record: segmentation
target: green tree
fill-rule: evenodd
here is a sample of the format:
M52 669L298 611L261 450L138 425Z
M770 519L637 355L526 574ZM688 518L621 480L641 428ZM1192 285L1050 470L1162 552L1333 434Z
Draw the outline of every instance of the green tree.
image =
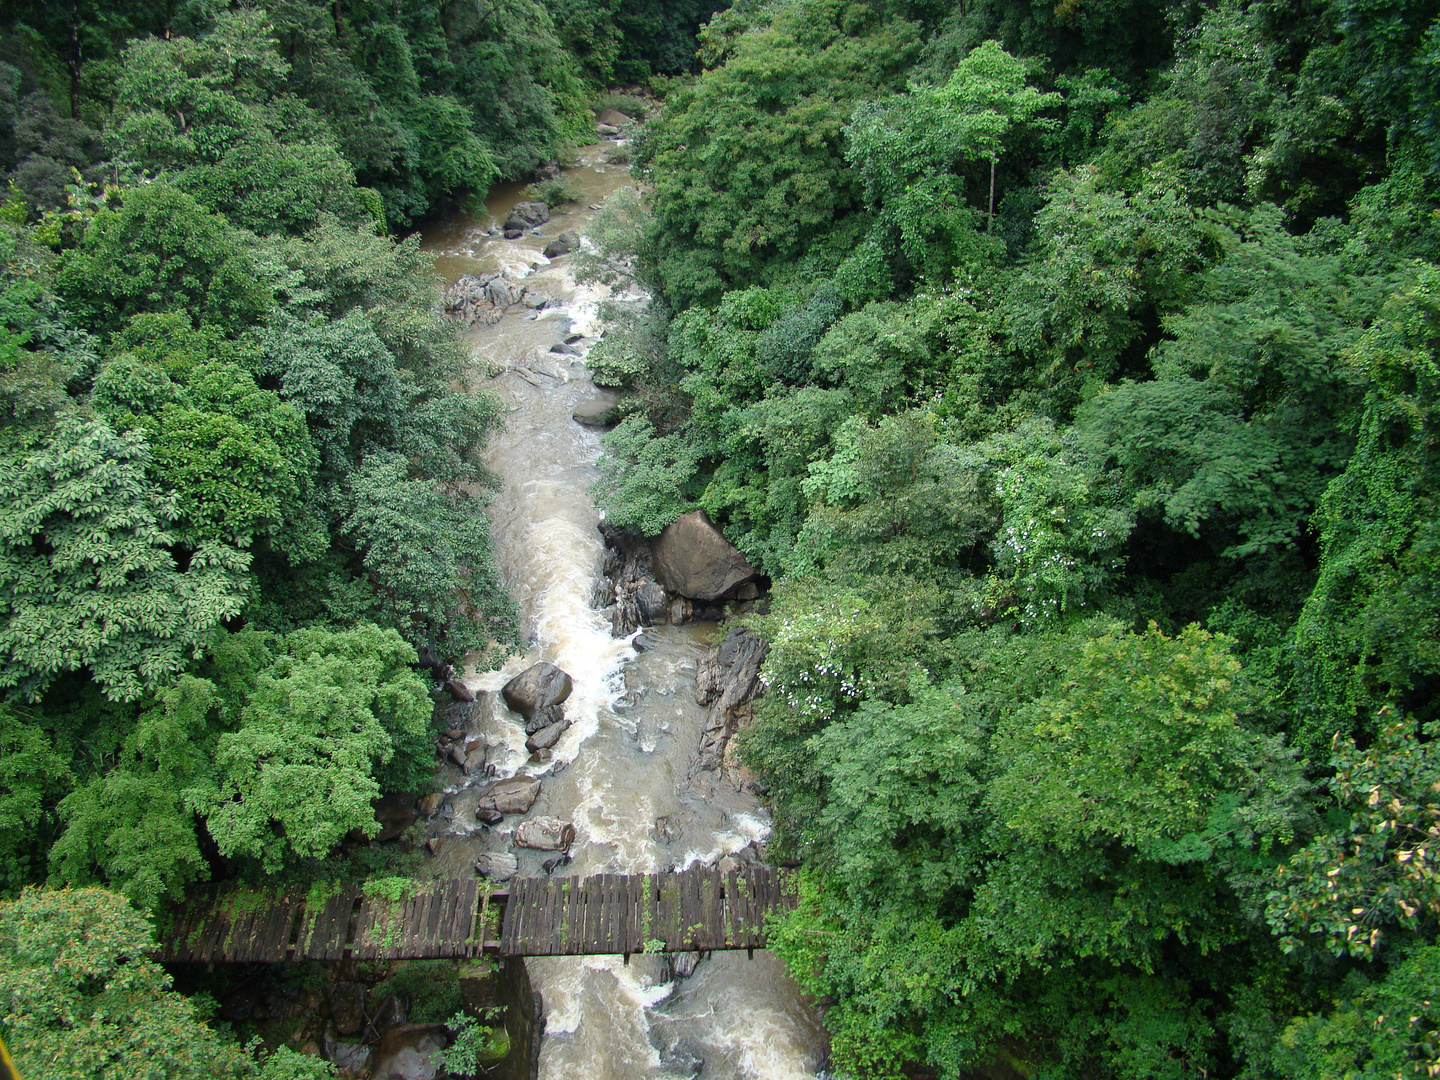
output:
M235 1044L222 1041L187 999L172 990L170 976L147 955L156 946L151 922L117 894L90 887L78 890L27 889L16 901L0 901L0 995L8 1044L23 1075L67 1080L116 1080L141 1075L169 1080L206 1080L254 1075L254 1065Z
M416 784L424 774L426 736L432 707L422 682L412 669L417 654L395 631L364 624L348 631L299 630L283 639L269 664L240 674L251 681L236 729L220 735L215 748L215 790L206 813L206 826L223 854L259 859L269 873L278 872L288 857L322 858L353 828L371 836L379 829L370 803L385 790Z
M918 50L917 27L901 20L886 20L879 10L828 0L807 0L777 8L763 25L738 38L728 60L667 100L665 113L637 149L636 160L652 187L654 282L676 309L718 298L720 289L767 282L790 269L796 259L860 205L860 185L844 164L842 128L856 102L879 91L896 89Z
M188 312L195 326L211 323L232 335L259 322L270 304L270 294L241 238L221 217L204 209L194 198L160 181L126 191L120 210L101 209L91 220L77 249L63 254L58 269L58 292L88 327L113 331L135 314L150 312Z
M86 670L113 700L129 700L170 680L202 649L223 621L239 613L248 587L248 555L219 542L181 553L174 550L175 505L146 477L151 452L139 434L117 435L105 422L76 415L63 419L48 442L22 458L8 457L0 463L0 607L5 619L0 631L0 686L13 695L35 701L60 674Z
M1027 84L1026 64L1005 52L997 41L986 41L968 53L941 86L913 86L908 94L859 106L846 130L846 156L864 180L867 201L879 211L877 224L884 242L892 232L898 236L898 250L929 280L939 283L958 267L983 261L987 250L975 233L982 220L987 233L994 216L996 168L1013 129L1045 130L1056 126L1056 120L1038 115L1060 103L1060 94L1044 93ZM988 195L966 191L966 164L989 165Z

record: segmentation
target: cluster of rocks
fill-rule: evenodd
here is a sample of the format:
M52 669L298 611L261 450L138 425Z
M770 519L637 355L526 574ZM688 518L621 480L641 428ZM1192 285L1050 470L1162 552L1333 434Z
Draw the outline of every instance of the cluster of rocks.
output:
M761 577L741 552L728 542L704 511L694 511L678 519L653 538L601 522L600 530L606 546L604 573L594 601L609 615L614 636L627 636L639 627L716 620L743 612L761 596Z
M512 847L557 853L565 862L576 835L574 824L551 816L527 817L541 793L542 783L539 777L518 775L493 782L480 791L474 810L477 824L494 827L513 815L523 817L511 836ZM573 691L572 677L554 665L542 662L531 666L509 681L500 693L507 706L521 718L527 737L526 746L537 759L545 760L571 724L562 707ZM487 748L483 736L470 733L473 704L455 701L445 712L446 721L464 721L445 732L436 749L468 775L493 774L494 767L486 761ZM512 852L484 852L474 863L476 872L499 883L512 879L520 869L518 859ZM454 808L439 793L420 799L419 810L428 818L453 816ZM437 832L427 843L434 854L444 842L444 834Z
M442 313L447 318L466 327L479 322L488 325L494 324L512 307L520 305L537 311L549 304L549 297L529 291L526 287L507 278L502 274L488 274L479 277L467 274L462 276L444 291L441 302Z

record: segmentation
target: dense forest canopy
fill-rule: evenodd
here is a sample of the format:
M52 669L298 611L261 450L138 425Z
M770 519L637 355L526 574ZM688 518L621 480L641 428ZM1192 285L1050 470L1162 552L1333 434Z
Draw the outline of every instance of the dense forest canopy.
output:
M413 226L549 163L588 132L605 88L641 82L665 104L635 136L635 180L598 213L591 272L646 288L590 359L597 380L630 390L595 492L611 521L651 533L701 507L775 584L769 610L751 621L770 644L758 714L739 746L774 810L774 852L802 859L802 903L774 932L793 977L824 1006L836 1076L1337 1078L1434 1075L1440 1068L1440 883L1432 850L1440 831L1440 461L1433 415L1440 383L1440 7L1396 1L894 0L548 0L131 4L15 2L0 24L0 895L0 1019L7 1035L76 1076L113 1076L146 1054L169 1076L318 1076L299 1055L256 1056L220 1038L142 955L147 911L212 877L309 881L348 831L374 831L373 797L421 783L431 769L426 664L510 646L516 619L490 555L480 449L500 407L470 385Z
M804 860L802 904L779 928L779 948L800 984L824 1002L836 1070L851 1076L937 1075L1328 1077L1431 1075L1440 1063L1435 872L1440 602L1436 539L1437 216L1433 6L1399 4L895 3L795 0L730 8L702 31L703 73L671 92L635 154L646 207L615 206L612 242L657 299L592 360L600 377L636 391L634 412L609 438L598 493L611 519L651 532L700 507L776 582L773 607L753 624L771 643L757 723L740 736L747 763L768 786L781 850Z

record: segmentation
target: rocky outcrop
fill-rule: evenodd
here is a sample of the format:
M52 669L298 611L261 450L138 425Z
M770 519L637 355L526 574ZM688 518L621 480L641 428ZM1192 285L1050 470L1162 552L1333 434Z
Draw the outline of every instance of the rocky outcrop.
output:
M570 675L549 662L541 662L531 666L509 681L502 689L502 695L508 707L529 721L539 710L562 704L571 695L573 684Z
M553 817L536 817L522 821L515 831L513 841L515 846L534 850L568 852L575 838L576 832L574 825Z
M537 302L530 306L542 306L547 300L543 297L531 297L525 287L499 274L491 274L478 277L466 274L461 277L442 294L441 307L445 317L466 327L479 322L488 325L498 322L510 307L533 299Z
M702 509L682 516L668 526L652 541L653 563L656 580L668 591L693 600L714 601L731 594L738 586L754 582L758 575L743 554L728 541Z
M633 530L620 528L603 521L599 527L606 546L602 581L593 602L609 615L614 636L627 636L642 626L670 624L678 625L696 621L717 620L747 611L751 602L761 595L756 581L748 580L731 588L727 595L711 601L695 599L669 589L657 579L653 541Z
M620 128L631 122L633 118L613 108L606 108L598 112L596 116L597 122Z
M541 201L526 201L516 204L507 217L503 226L504 235L508 239L517 239L526 232L550 221L550 213L548 205Z
M547 244L543 250L545 257L551 259L572 253L579 249L579 235L573 230L567 230L560 233L558 237Z
M493 811L504 814L522 814L528 812L540 793L541 781L535 778L518 776L496 782L481 795L476 805L477 811Z
M730 630L721 643L702 659L697 672L696 693L697 704L709 707L702 732L696 770L718 770L725 762L727 744L734 732L753 718L753 701L762 691L760 669L769 647L766 641L741 626Z

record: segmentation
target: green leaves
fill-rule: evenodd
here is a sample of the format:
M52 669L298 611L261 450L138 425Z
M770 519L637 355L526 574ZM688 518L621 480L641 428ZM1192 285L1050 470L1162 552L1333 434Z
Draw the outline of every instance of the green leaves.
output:
M493 564L486 516L480 499L454 487L442 487L431 479L411 479L407 462L396 454L371 454L348 487L344 533L356 544L374 591L377 616L387 625L399 627L409 640L435 643L447 657L508 647L515 637L515 611Z
M117 894L93 888L76 890L26 890L17 901L0 902L0 999L5 1002L6 1043L23 1075L69 1080L118 1080L141 1077L147 1080L222 1080L253 1075L254 1064L234 1043L222 1041L185 997L170 990L170 975L146 956L156 943L150 921Z
M270 874L279 871L288 857L323 858L352 828L372 836L378 829L370 802L381 794L381 773L397 752L424 741L431 707L424 685L411 668L416 654L394 631L365 624L347 632L300 630L288 636L272 664L258 671L239 718L238 729L220 735L215 748L216 789L205 821L222 854L258 858Z
M859 207L858 179L844 167L841 130L856 101L877 90L898 88L904 70L919 49L915 26L833 0L808 0L776 9L763 26L739 37L727 62L671 97L662 120L646 133L635 159L653 185L655 271L667 297L678 310L698 300L716 300L721 289L771 281L838 219Z
M1370 959L1397 928L1413 933L1440 916L1440 874L1437 870L1436 842L1440 839L1440 756L1434 741L1440 730L1434 723L1417 732L1413 722L1389 720L1375 743L1363 752L1350 739L1338 739L1332 765L1336 772L1328 785L1338 808L1350 818L1343 828L1318 836L1277 870L1276 889L1270 894L1267 916L1288 952L1300 948L1310 934L1332 953Z
M51 440L23 459L0 460L0 616L0 687L26 699L36 700L59 674L87 669L112 700L130 700L174 677L204 645L222 621L239 613L247 588L248 556L222 543L201 544L182 565L171 551L175 505L145 476L151 452L138 434L116 435L104 421L73 415L59 423Z

